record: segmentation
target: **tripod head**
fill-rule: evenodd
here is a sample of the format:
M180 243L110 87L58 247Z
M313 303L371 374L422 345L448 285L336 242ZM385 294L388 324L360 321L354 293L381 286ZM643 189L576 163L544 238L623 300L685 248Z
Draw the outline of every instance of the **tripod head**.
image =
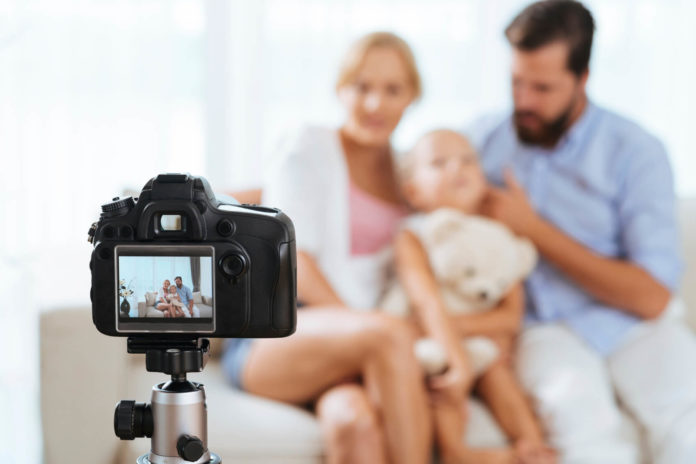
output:
M146 353L146 370L150 372L159 372L171 375L173 382L186 381L186 373L191 372L201 372L209 359L209 353L210 343L208 339L202 339L198 338L179 340L165 339L157 340L129 337L127 341L127 352L132 353Z
M114 429L117 436L123 440L130 440L141 437L153 438L151 452L138 460L138 464L181 463L213 464L221 462L219 457L207 450L207 417L203 384L187 381L186 373L202 371L209 358L209 340L196 338L176 340L169 339L155 340L130 337L127 343L128 353L144 353L146 357L146 369L150 372L160 372L171 376L171 380L154 386L151 404L139 403L129 400L120 401L117 405L114 417Z

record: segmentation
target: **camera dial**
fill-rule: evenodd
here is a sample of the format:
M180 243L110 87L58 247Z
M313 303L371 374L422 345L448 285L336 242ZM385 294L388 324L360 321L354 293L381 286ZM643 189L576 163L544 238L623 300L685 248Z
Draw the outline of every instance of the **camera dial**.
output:
M114 197L112 202L102 205L102 217L109 218L120 216L124 215L134 208L135 202L132 197L129 196L121 200L119 197Z

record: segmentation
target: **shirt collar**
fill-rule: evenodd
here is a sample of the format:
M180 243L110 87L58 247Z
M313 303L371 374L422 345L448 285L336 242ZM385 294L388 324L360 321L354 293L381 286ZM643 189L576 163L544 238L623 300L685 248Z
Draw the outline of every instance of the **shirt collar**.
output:
M588 99L586 106L581 115L566 132L561 138L554 149L552 151L559 153L567 153L575 151L574 148L586 138L597 116L597 107Z

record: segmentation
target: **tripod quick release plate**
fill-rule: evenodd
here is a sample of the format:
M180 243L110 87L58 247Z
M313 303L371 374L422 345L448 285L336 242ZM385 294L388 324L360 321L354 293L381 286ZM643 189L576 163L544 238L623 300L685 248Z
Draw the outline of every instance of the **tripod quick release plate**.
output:
M149 340L140 340L130 337L128 341L128 353L146 353L146 369L150 372L159 372L175 376L184 376L189 372L201 372L209 359L210 343L208 339L178 340L163 340L159 341Z

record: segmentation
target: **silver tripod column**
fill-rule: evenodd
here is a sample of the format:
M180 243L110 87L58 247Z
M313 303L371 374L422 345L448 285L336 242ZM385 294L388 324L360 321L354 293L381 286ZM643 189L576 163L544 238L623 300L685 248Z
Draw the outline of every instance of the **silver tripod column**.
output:
M201 372L208 359L210 345L208 339L180 340L143 340L128 338L128 353L146 353L146 369L150 372L162 372L170 375L172 380L154 386L152 390L151 404L137 403L132 400L123 400L118 403L114 415L114 432L121 440L130 440L143 437L151 438L151 451L137 459L137 464L221 464L220 457L209 451L207 440L207 411L204 385L186 380L186 372ZM179 347L171 348L172 344Z
M143 456L138 460L138 464L217 464L221 462L220 458L208 450L207 443L207 412L205 400L205 393L203 385L194 382L180 381L157 385L153 386L151 404L153 423L153 433L151 439L151 450L149 454Z

